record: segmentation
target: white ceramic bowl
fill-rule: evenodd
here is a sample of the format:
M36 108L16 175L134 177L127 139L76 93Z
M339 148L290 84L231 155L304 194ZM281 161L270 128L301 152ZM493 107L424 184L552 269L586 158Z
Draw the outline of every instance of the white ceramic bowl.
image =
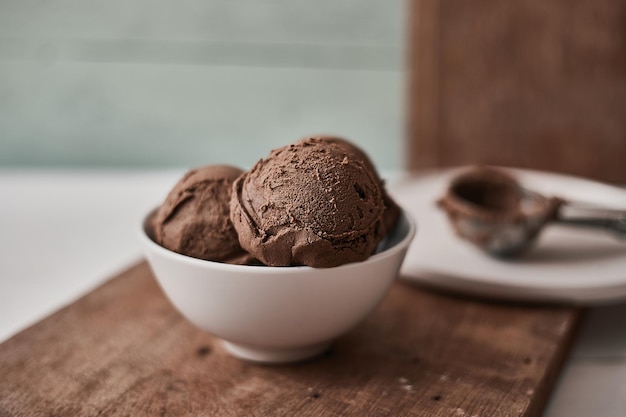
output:
M145 219L140 235L147 258L157 280L173 305L192 323L222 339L227 350L236 357L259 362L276 363L302 360L323 353L333 340L353 327L378 305L396 277L416 229L413 219L403 212L395 227L381 244L377 253L365 261L332 268L244 266L202 260L175 253L155 243L147 234Z

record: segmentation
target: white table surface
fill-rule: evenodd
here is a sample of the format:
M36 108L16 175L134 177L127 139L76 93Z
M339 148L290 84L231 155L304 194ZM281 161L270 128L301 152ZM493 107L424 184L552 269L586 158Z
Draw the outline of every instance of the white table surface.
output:
M137 236L140 219L152 207L159 203L181 174L183 170L154 171L76 171L0 170L0 342L73 301L116 273L121 271L142 258ZM586 316L579 337L545 413L545 417L623 417L626 411L626 303L593 308Z

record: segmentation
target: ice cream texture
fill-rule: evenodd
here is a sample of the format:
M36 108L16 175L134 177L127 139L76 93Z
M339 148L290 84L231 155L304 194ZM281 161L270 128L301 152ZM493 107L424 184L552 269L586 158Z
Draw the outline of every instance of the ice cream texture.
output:
M383 195L383 200L385 205L385 209L383 213L383 226L380 232L385 235L392 229L400 214L401 210L400 208L386 190L384 182L380 177L376 169L374 164L365 151L346 139L334 136L320 136L319 139L338 145L346 151L351 152L365 164L370 171L375 172L380 182Z
M385 211L383 184L370 162L341 143L337 143L327 138L314 137L304 139L296 143L273 150L267 158L261 160L235 180L230 205L230 215L242 248L268 266L283 266L306 265L314 267L332 267L352 262L363 261L373 254L385 233L386 225L383 219Z
M166 248L185 255L201 259L236 264L255 264L254 258L240 246L237 234L230 219L230 203L233 181L244 172L238 168L226 165L211 165L190 170L175 185L155 214L152 221L153 232L155 241Z

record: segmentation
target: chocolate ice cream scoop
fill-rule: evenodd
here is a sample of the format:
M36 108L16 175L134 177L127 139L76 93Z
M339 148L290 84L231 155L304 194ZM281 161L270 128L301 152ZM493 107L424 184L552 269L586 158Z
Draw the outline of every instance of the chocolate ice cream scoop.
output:
M380 177L373 163L367 154L362 149L345 139L333 136L321 136L313 139L326 141L335 144L343 149L347 152L351 152L365 164L369 170L375 173L380 181L385 209L383 213L383 218L381 232L384 237L394 226L400 214L400 208L389 194L384 186L384 182Z
M517 180L502 170L486 167L482 167L463 172L452 180L444 196L437 202L445 210L457 235L473 243L490 254L499 257L513 257L521 254L531 247L545 226L552 223L605 230L622 239L626 239L626 212L568 202L556 196L545 196L521 186Z
M273 150L267 158L259 161L253 168L235 181L231 201L231 219L238 233L241 246L266 265L279 266L308 265L314 267L332 267L365 260L374 252L382 237L381 231L384 206L381 184L376 173L360 158L336 144L311 138Z
M451 224L458 236L473 243L490 254L501 257L511 257L521 254L533 244L545 224L555 218L563 201L557 198L547 198L522 188L515 178L502 170L486 167L478 167L462 173L453 179L444 195L438 202L439 206L446 211Z
M155 241L166 248L179 253L200 259L237 264L247 264L254 263L255 259L241 247L235 230L230 220L230 201L233 181L244 171L231 166L217 165L192 169L176 184L154 216L152 224Z

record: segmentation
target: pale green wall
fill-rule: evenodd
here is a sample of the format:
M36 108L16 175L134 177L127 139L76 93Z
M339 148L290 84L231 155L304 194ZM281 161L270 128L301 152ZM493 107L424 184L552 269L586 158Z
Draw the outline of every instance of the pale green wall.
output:
M0 166L187 166L223 162L248 166L274 148L310 133L327 132L344 135L364 147L382 170L401 168L403 135L403 42L405 18L403 1L357 0L191 0L179 1L117 0L111 1L77 0L16 1L1 0L0 5Z

